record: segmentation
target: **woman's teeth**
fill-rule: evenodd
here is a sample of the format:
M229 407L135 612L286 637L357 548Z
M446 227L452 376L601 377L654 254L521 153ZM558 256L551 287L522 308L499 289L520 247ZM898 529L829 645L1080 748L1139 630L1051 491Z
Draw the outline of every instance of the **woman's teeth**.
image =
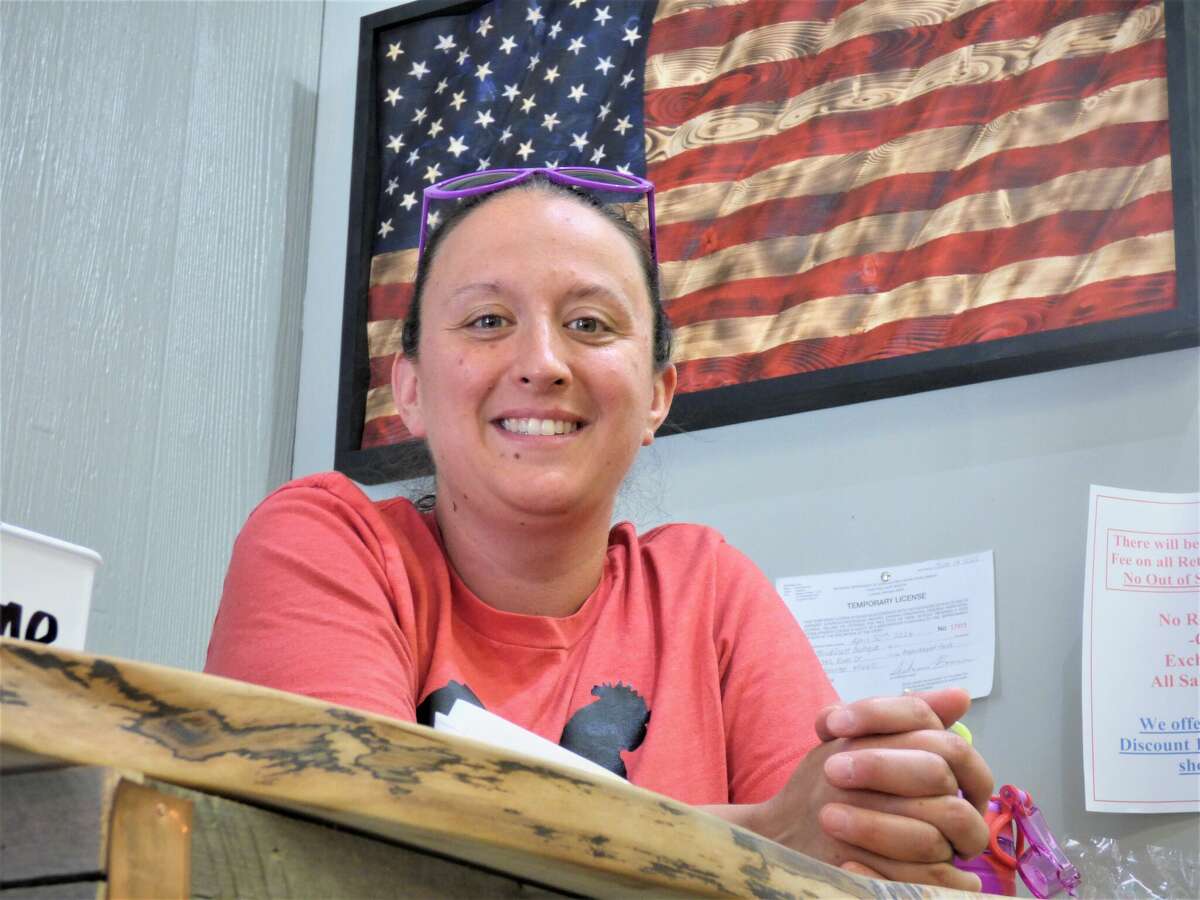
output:
M559 420L528 418L506 418L501 420L501 425L505 430L520 434L549 436L559 434L570 434L579 428L577 422Z

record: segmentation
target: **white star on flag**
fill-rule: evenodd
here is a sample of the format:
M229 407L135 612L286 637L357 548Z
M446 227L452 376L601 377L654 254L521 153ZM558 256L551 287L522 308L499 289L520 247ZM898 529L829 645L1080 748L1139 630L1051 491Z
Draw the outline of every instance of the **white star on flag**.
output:
M476 31L481 37L486 37L489 31L496 27L491 24L491 17L489 16L482 21Z
M403 98L398 88L388 89L384 102L390 104L394 107L396 103L402 100Z
M632 174L631 170L629 166L625 164L621 164L616 167L617 171L625 175L630 175Z
M528 10L526 16L526 21L534 25L543 19L543 15L537 6L531 6Z
M552 112L543 116L543 126L548 130L552 130L559 122L557 114Z
M475 124L486 127L495 122L494 118L491 114L489 109L484 109L476 114Z
M403 206L406 212L411 210L411 208L417 204L416 196L414 192L409 192L404 194L400 205Z
M407 165L411 166L412 164L416 162L419 157L419 148L414 148L410 153L407 159Z
M438 83L435 90L435 94L440 95L447 89L448 85L448 79L441 79Z
M404 142L401 136L397 135L392 135L387 143L387 147L395 153L399 153L400 149L404 146Z
M403 52L399 43L391 43L387 52L388 61L394 62Z
M507 55L516 47L516 43L512 36L505 36L502 40L499 49Z
M500 143L505 144L512 138L512 133L511 128L506 127L499 136L498 139Z
M527 68L530 71L532 71L540 61L540 54L534 54L530 59Z
M631 47L641 38L637 28L624 28L624 35L621 40L629 43Z
M381 225L378 234L380 238L386 238L390 232L394 229L391 223L391 218L381 223Z
M615 66L611 61L611 56L607 57L599 58L595 70L601 71L602 75L607 75L608 71Z
M516 152L517 155L521 156L523 162L527 161L528 157L534 152L532 139L521 144L519 148Z
M468 149L468 146L463 142L461 137L456 136L452 136L449 143L448 152L457 158Z
M437 44L434 49L447 52L456 48L456 43L452 35L439 35Z
M557 65L552 67L548 68L544 74L544 80L552 84L559 76Z
M432 184L441 178L440 168L440 164L435 163L433 166L427 166L425 174L423 178Z
M569 53L570 51L577 56L579 53L586 45L582 38L578 37L572 39L567 49Z
M530 112L536 104L535 98L531 96L523 99L521 103L522 111L526 113Z
M593 164L597 164L604 158L605 154L604 148L602 146L598 146L594 151L591 157L591 161Z
M465 92L455 92L449 105L451 105L456 111L460 110L462 105L466 104L466 99Z
M457 56L457 64L461 66L470 58L470 54L468 50L464 48Z
M628 87L635 79L633 71L632 69L623 75L621 81L621 87Z
M423 61L414 62L409 74L415 77L419 80L425 76L430 71Z
M548 33L548 38L552 39L556 38L563 28L560 22L555 21Z
M441 219L440 212L435 211L428 214L426 220L428 229L431 230L435 229L440 223Z
M587 0L570 0L569 5L575 8L580 8Z
M629 115L618 119L614 129L616 131L623 137L626 130L632 128Z
M506 86L502 93L505 98L511 101L516 99L520 96L517 84L511 84Z
M436 138L441 131L444 130L441 117L430 124L429 135L432 138Z
M414 115L412 121L417 124L421 124L428 115L426 106L414 111Z
M609 12L610 6L605 7L597 10L594 20L602 26L606 25L607 21L612 18L611 14Z
M569 98L573 100L577 103L581 102L582 98L587 95L582 84L576 84L569 92Z
M598 116L599 120L604 121L606 120L611 111L611 104L606 103L599 106Z
M489 63L486 62L476 67L476 77L482 82L488 75L493 74Z
M559 168L560 162L556 159L552 160L546 160L544 164L546 168L555 169Z
M399 183L398 179L389 179L385 193L390 196L399 188Z
M486 157L479 160L477 171L482 171L488 169L490 166L490 157Z
M588 143L588 140L585 133L579 134L572 133L573 140L570 142L573 147L579 151L582 152Z

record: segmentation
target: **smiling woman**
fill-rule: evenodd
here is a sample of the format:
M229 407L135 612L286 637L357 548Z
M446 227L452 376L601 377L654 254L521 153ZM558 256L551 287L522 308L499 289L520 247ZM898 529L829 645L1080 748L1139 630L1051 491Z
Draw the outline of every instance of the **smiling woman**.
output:
M672 524L639 536L628 523L610 526L617 487L669 411L676 380L667 325L657 298L654 258L632 229L558 173L529 170L528 176L483 181L488 190L453 212L425 243L404 345L391 377L397 407L411 433L426 439L436 466L437 503L423 514L405 499L374 503L341 474L314 475L282 487L254 511L237 542L209 650L208 671L427 724L460 699L491 710L643 786L697 805L826 861L865 874L978 889L978 880L950 865L953 856L979 853L988 837L979 812L992 788L986 764L965 742L944 730L969 703L961 691L840 705L804 635L763 574L710 528Z

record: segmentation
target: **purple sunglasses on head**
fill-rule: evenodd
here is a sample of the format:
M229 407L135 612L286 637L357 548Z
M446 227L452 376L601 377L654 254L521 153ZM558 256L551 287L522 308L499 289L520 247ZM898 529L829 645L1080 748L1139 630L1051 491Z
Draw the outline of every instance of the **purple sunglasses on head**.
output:
M654 187L650 181L634 175L601 168L573 166L575 167L495 168L449 178L425 188L423 195L418 250L418 256L422 256L428 235L428 208L430 200L446 200L463 199L488 193L526 181L539 173L555 183L587 190L604 191L638 195L645 194L647 199L650 248L654 266L658 265L655 222Z

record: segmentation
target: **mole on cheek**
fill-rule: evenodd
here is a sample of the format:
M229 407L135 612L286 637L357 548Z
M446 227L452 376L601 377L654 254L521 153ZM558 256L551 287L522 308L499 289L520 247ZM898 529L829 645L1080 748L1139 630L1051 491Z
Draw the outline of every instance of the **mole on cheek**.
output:
M520 454L518 453L514 453L514 459L520 459Z

